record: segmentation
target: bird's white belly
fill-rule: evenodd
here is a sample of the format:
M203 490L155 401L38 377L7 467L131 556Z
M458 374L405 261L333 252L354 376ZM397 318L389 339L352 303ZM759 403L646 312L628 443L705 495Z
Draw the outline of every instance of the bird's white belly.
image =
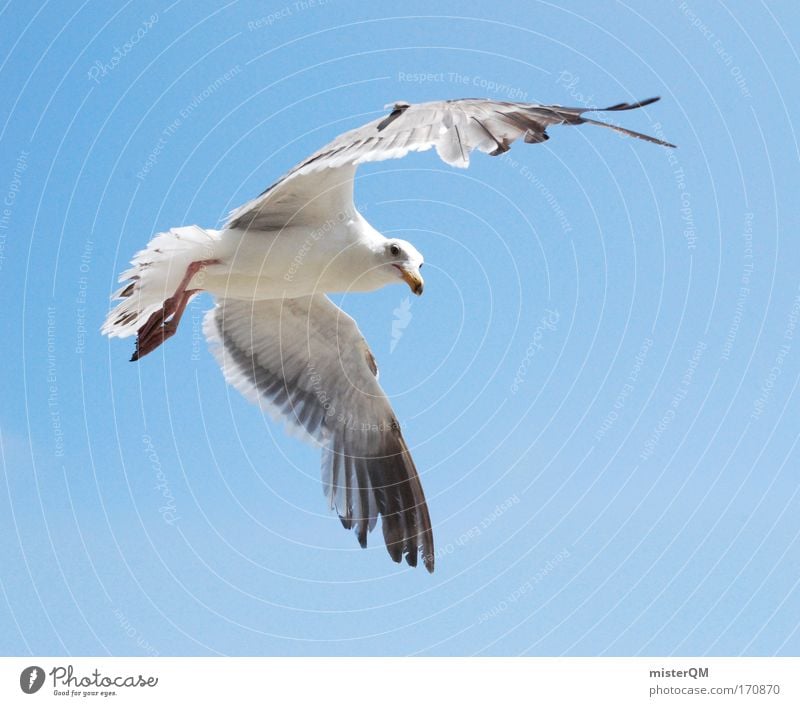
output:
M315 293L365 289L362 282L355 282L352 275L345 274L351 268L338 266L346 256L352 239L346 224L338 224L326 232L300 227L287 228L280 232L238 231L224 231L217 242L213 258L219 260L219 264L210 265L193 280L191 286L201 288L217 297L256 300L306 296Z

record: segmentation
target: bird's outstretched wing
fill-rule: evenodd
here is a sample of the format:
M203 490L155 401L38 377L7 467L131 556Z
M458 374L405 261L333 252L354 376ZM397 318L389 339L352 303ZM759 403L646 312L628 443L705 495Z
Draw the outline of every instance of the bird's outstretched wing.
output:
M610 128L624 134L664 146L675 147L659 139L615 125L584 117L584 113L596 111L621 111L644 107L659 99L652 98L635 103L622 103L604 108L574 108L482 99L466 99L415 104L396 103L388 115L343 134L296 166L259 196L232 212L227 223L228 228L267 230L291 224L323 225L326 219L341 218L353 211L353 176L360 163L400 158L414 151L424 151L433 148L446 163L459 167L468 167L470 153L476 149L491 155L503 154L519 137L528 143L539 143L548 139L547 128L553 125L593 124Z
M322 294L302 298L264 301L222 300L205 317L204 331L228 381L244 395L316 440L322 448L322 471L324 490L331 507L336 509L345 528L354 527L363 548L380 514L387 549L394 561L416 566L420 552L427 570L434 571L434 547L430 519L420 480L390 403L378 383L376 363L355 322Z

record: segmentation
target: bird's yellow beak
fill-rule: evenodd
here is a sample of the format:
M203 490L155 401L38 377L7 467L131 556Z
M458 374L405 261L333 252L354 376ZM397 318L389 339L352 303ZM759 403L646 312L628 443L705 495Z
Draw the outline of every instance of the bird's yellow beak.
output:
M424 286L424 282L419 272L406 269L401 269L401 277L409 286L413 293L419 296L423 293Z

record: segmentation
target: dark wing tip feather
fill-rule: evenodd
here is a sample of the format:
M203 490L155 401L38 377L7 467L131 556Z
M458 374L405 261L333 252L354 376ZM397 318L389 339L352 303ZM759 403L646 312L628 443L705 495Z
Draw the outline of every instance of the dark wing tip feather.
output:
M401 479L398 489L398 494L405 513L406 537L406 561L411 566L417 566L419 553L423 555L424 563L429 572L433 571L434 562L433 555L434 551L433 536L426 500L413 459L402 435L399 425L395 419L392 431L388 436L392 439L391 447L394 451L399 475Z
M369 444L369 456L358 457L355 464L360 513L356 518L351 510L340 511L340 520L346 529L355 528L360 546L365 549L371 518L365 510L369 504L366 495L366 487L373 494L375 511L381 518L382 531L387 551L394 562L399 563L405 562L412 567L418 566L420 554L428 571L432 573L434 564L432 529L422 487L412 458L403 438L396 419L392 419ZM342 450L343 455L347 456L347 450Z
M416 546L413 547L407 546L405 556L407 564L413 568L417 566L418 560L417 562L418 550Z
M358 526L357 537L360 547L363 549L367 548L367 537L368 525L365 521L361 521Z
M676 145L654 137L619 126L588 118L582 117L584 113L590 112L623 111L641 108L652 104L660 100L659 96L631 103L624 102L604 108L597 108L593 107L580 109L564 109L565 113L571 116L574 124L591 124L606 127L625 135L666 147L676 148Z
M623 102L604 108L592 108L586 110L588 111L619 111L637 109L654 103L660 100L660 96L653 97L632 103Z
M652 136L637 132L620 126L607 123L600 121L589 119L584 119L584 123L605 127L627 136L632 137L665 147L676 148L676 145Z
M403 534L399 519L396 514L383 514L382 526L386 548L390 556L395 563L399 563L402 561L403 549Z

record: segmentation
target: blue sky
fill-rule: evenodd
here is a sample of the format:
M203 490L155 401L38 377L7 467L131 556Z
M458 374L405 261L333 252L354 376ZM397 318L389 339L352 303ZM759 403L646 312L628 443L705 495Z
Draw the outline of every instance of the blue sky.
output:
M791 122L800 105L796 6L792 3L405 2L179 2L6 4L0 15L0 197L0 272L3 406L0 415L0 654L240 655L796 655L800 649L798 441L800 405L798 141ZM548 144L516 147L502 158L476 157L469 171L449 169L431 153L361 168L355 200L375 228L412 241L426 257L426 293L413 301L400 287L336 298L357 319L372 348L424 481L438 545L436 574L393 565L376 534L364 552L325 507L317 451L290 437L225 384L199 333L209 297L195 299L174 340L137 365L129 363L132 341L106 341L98 333L118 273L155 232L179 225L217 226L227 213L336 134L375 117L386 103L475 96L575 105L605 105L661 94L662 102L615 119L680 145L672 152L593 127L552 129Z

